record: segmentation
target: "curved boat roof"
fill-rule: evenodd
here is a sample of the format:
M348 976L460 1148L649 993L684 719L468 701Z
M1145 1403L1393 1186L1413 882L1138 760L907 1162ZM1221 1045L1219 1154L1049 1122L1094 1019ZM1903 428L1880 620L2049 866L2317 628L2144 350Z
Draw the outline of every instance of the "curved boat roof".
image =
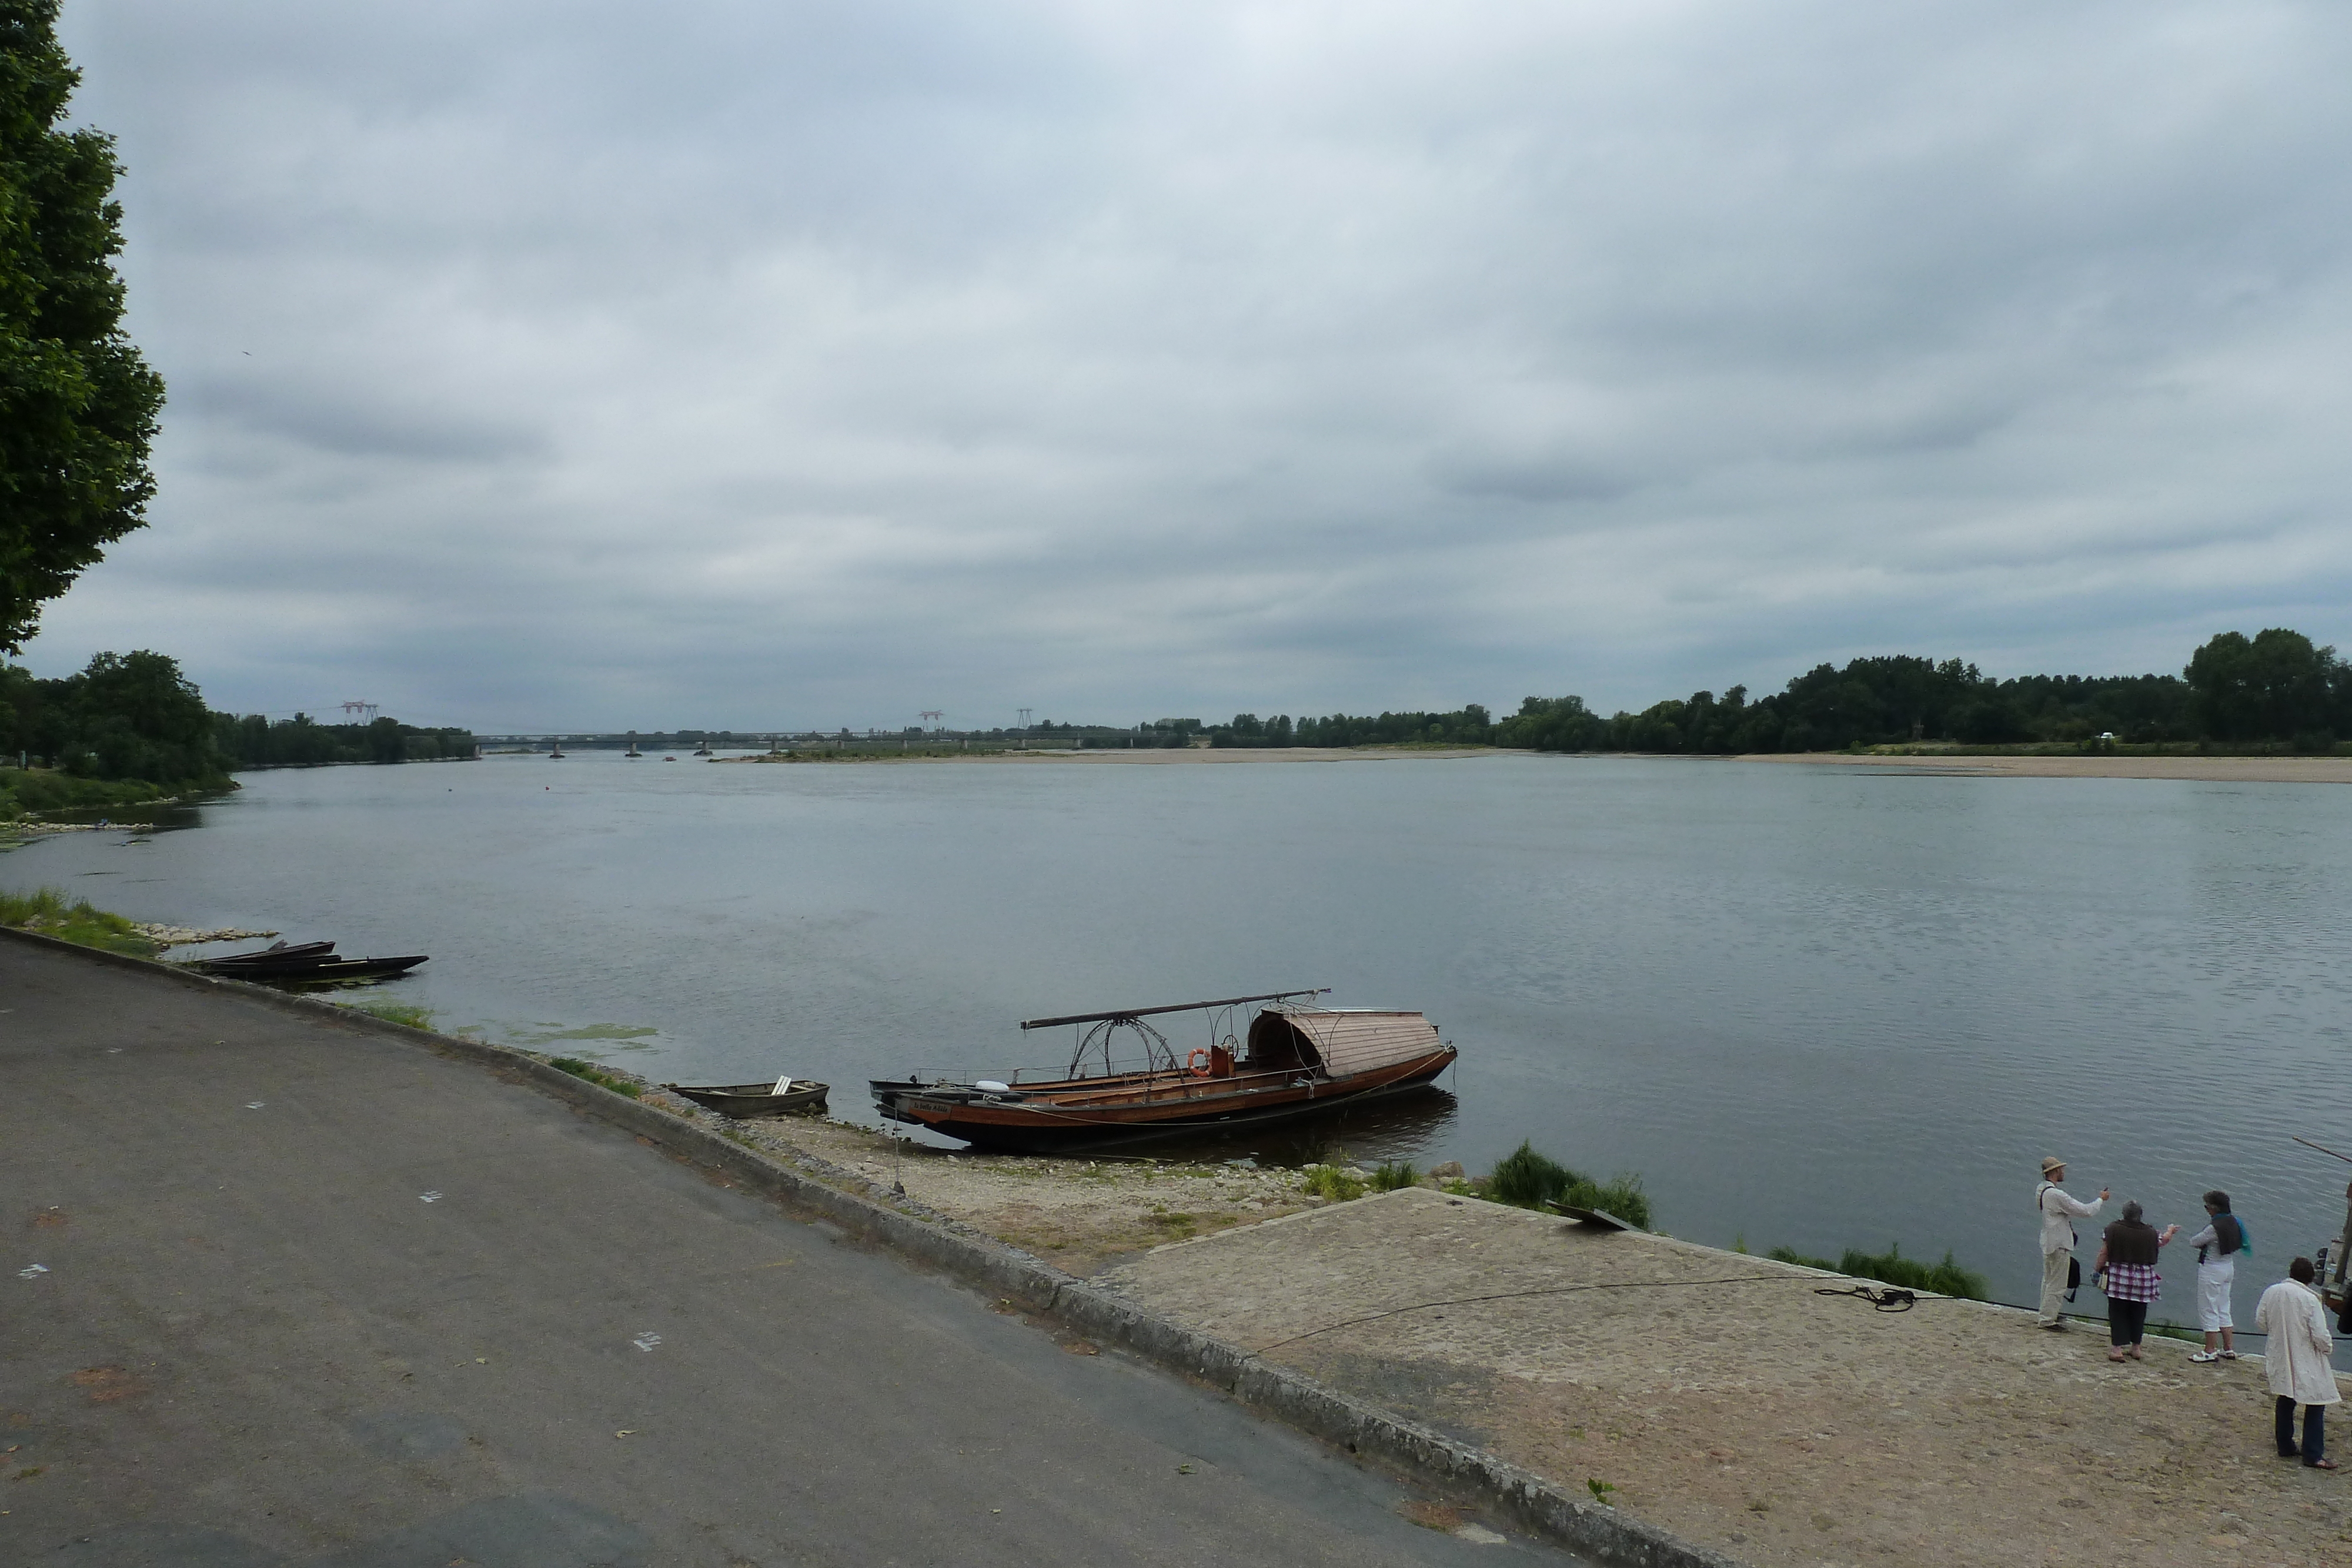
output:
M1295 1031L1302 1045L1314 1052L1331 1079L1340 1079L1421 1059L1444 1047L1437 1028L1420 1012L1377 1009L1348 1009L1276 1006L1262 1010L1261 1019L1280 1019Z

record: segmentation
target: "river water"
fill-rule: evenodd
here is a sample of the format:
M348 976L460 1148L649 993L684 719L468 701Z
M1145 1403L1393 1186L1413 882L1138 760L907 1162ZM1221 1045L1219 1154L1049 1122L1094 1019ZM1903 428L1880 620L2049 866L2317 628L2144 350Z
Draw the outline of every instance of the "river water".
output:
M1463 1051L1441 1097L1338 1124L1325 1135L1352 1155L1487 1165L1524 1139L1579 1169L1642 1173L1663 1229L1707 1243L1954 1251L2014 1301L2036 1289L2035 1161L2066 1156L2078 1197L2105 1186L2194 1229L2204 1187L2230 1189L2256 1242L2239 1281L2241 1323L2261 1286L2340 1224L2347 1166L2291 1143L2295 1133L2352 1151L2345 938L2352 926L2352 788L1920 775L1832 767L1523 757L1286 764L713 765L584 754L254 774L182 831L71 834L0 856L0 886L58 885L134 917L334 937L347 955L430 952L428 966L376 994L430 1007L437 1027L609 1060L660 1080L739 1082L792 1073L832 1082L835 1113L871 1119L862 1081L919 1068L991 1076L1066 1059L1069 1030L1024 1037L1019 1019L1323 985L1338 1004L1423 1009ZM2193 1318L2189 1258L2168 1252L2162 1317ZM1207 1037L1183 1019L1170 1027L1180 1052Z

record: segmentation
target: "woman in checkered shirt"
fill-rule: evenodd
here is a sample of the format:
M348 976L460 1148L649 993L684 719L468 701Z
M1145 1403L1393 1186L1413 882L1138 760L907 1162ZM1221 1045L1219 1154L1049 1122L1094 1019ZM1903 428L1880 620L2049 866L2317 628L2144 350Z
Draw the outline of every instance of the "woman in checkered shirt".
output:
M2142 1206L2136 1201L2125 1204L2121 1218L2106 1227L2094 1271L2108 1299L2111 1343L2109 1360L2143 1359L2142 1342L2149 1306L2158 1299L2160 1281L2157 1269L2159 1249L2172 1239L2179 1227L2172 1225L2160 1233L2144 1221Z

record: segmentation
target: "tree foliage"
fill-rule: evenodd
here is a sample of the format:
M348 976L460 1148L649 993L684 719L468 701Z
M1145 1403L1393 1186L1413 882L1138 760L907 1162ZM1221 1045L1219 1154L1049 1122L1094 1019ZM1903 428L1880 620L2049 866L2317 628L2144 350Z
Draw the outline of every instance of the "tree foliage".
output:
M1963 661L1895 655L1856 659L1841 667L1825 663L1789 681L1783 690L1751 702L1742 687L1659 703L1643 711L1603 716L1575 696L1526 699L1518 713L1494 726L1494 743L1557 751L1623 751L1712 754L1825 750L1923 740L1976 745L2089 742L2109 736L2125 744L2200 742L2325 750L2352 730L2352 668L2297 632L2273 628L2251 639L2234 632L2219 634L2195 652L2182 677L2151 674L2109 677L2033 675L1994 680Z
M140 526L154 487L147 458L163 394L163 386L121 329L124 288L110 259L121 248L121 209L110 194L121 171L110 137L90 129L63 130L66 103L79 78L55 38L58 0L0 0L0 650L16 651L35 632L42 605L58 595L115 540Z
M471 732L458 728L419 728L382 716L367 724L321 725L308 715L299 713L289 719L273 720L260 715L212 714L215 747L233 767L312 766L345 763L392 763L471 758L477 743Z
M61 680L39 680L17 666L0 667L0 746L13 761L24 754L79 779L142 781L168 787L221 782L226 769L214 744L213 723L197 688L183 675L175 660L159 653L135 651L127 654L99 653L82 672Z
M2218 635L2196 651L2186 670L2191 716L2200 733L2226 742L2298 738L2315 746L2323 737L2329 741L2347 727L2347 698L2352 698L2352 674L2330 647L2315 647L2308 637L2294 631L2274 628L2263 631L2251 640L2235 631Z

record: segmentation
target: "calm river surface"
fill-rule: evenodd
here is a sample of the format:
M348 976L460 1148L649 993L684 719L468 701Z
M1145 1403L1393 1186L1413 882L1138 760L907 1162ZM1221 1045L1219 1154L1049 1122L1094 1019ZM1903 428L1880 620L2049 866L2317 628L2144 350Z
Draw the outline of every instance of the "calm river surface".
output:
M870 1119L862 1081L918 1067L987 1075L1066 1058L1068 1030L1022 1036L1021 1018L1324 985L1337 1003L1423 1009L1463 1051L1446 1100L1331 1134L1350 1155L1488 1164L1524 1138L1575 1167L1644 1176L1663 1229L1709 1243L1953 1249L2013 1301L2035 1289L2034 1161L2047 1151L2071 1160L2073 1190L2141 1198L2154 1219L2201 1223L2197 1193L2229 1188L2256 1242L2239 1281L2240 1322L2286 1258L2334 1234L2350 1167L2291 1144L2292 1133L2352 1150L2346 934L2352 929L2352 788L1923 776L1800 766L1514 757L1275 765L715 765L583 755L262 773L186 829L128 845L120 831L64 836L0 857L0 886L57 885L137 918L275 928L356 954L432 953L417 976L375 993L431 1007L438 1027L609 1059L657 1079L747 1081L789 1071L832 1082L835 1113ZM2189 1259L2168 1252L2165 1316L2193 1320Z

